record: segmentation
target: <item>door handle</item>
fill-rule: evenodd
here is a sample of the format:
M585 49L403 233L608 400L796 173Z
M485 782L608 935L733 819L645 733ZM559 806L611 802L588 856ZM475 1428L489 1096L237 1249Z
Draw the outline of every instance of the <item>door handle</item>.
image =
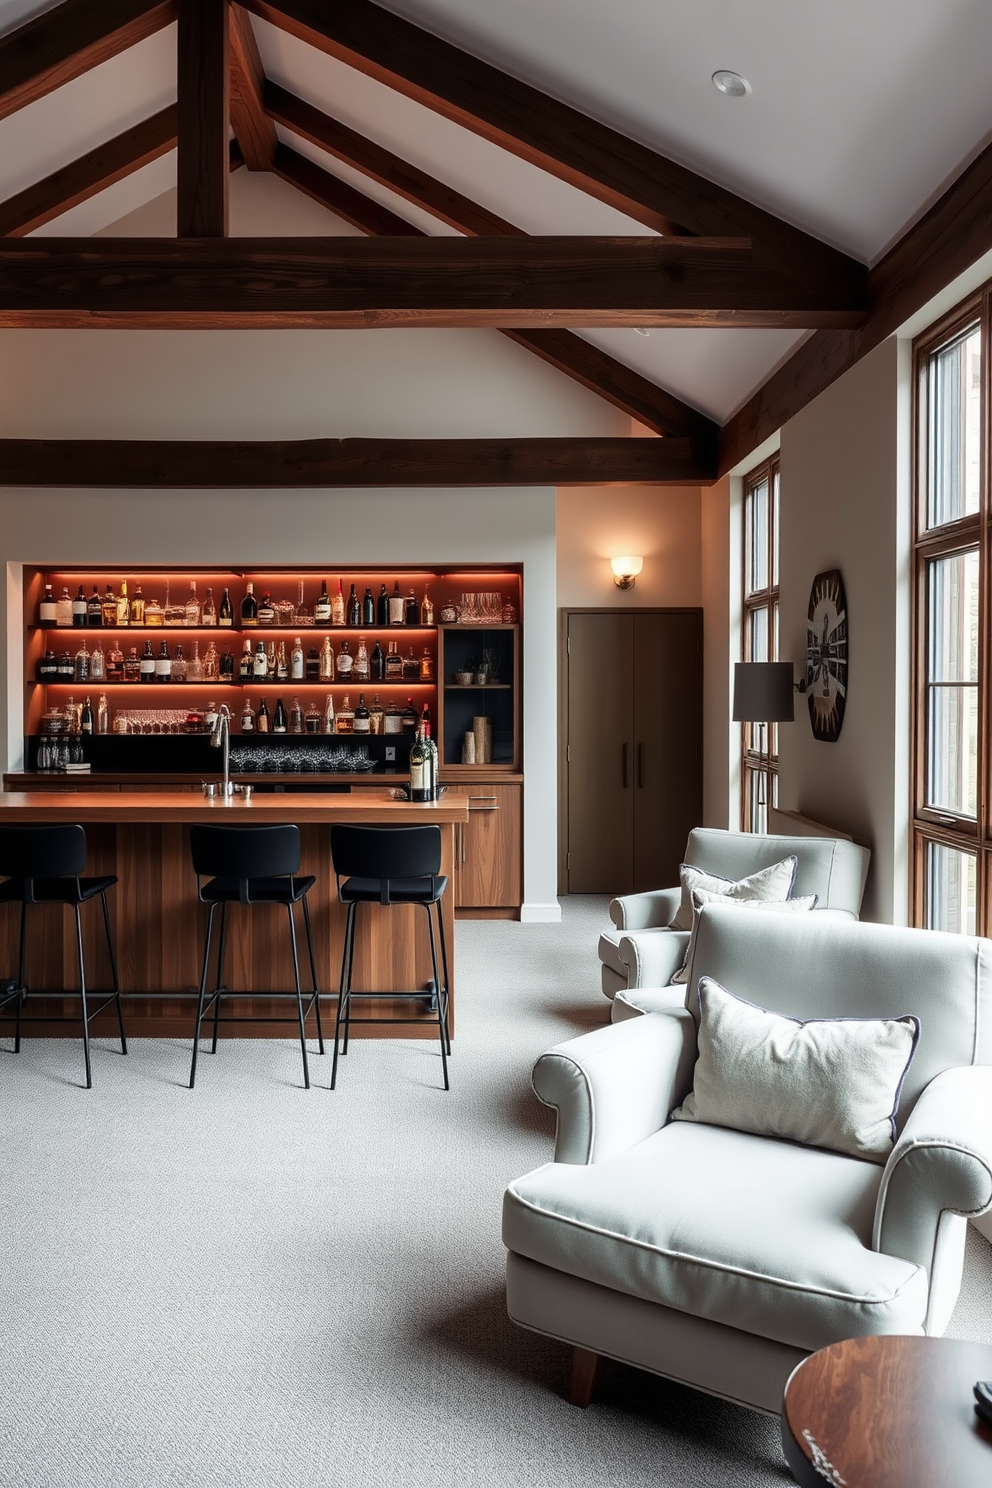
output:
M644 788L644 743L638 743L637 748L637 784L639 788Z
M628 744L625 742L622 746L622 788L626 789L628 786Z

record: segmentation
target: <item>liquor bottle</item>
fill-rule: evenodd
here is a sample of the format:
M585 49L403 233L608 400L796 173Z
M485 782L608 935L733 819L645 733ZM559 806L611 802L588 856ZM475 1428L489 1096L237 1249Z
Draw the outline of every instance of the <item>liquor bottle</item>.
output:
M273 722L273 732L277 734L285 734L287 730L287 725L286 712L281 697L277 699Z
M358 705L354 713L354 734L368 735L371 731L370 712L364 701L364 693L360 693Z
M420 724L424 731L427 738L432 738L432 720L428 703L425 701L421 713Z
M305 670L305 661L301 638L296 636L290 656L290 676L292 680L304 680Z
M167 642L163 638L159 654L155 661L155 668L154 679L156 683L165 684L171 682L172 663Z
M289 678L289 663L287 659L286 646L284 641L280 641L277 654L276 671L276 676L278 680L285 680Z
M209 701L204 712L204 727L206 732L211 733L216 725L217 717L217 704L213 701Z
M188 678L188 667L181 644L177 644L175 657L172 659L171 678L172 683L185 683Z
M60 655L58 659L58 671L57 680L60 682L70 682L74 680L74 664L73 659L69 651L65 650Z
M235 659L231 649L227 648L220 656L218 666L220 683L234 684Z
M395 640L388 643L389 648L385 658L384 675L387 682L401 680L403 675L403 663L398 651L398 644Z
M375 604L370 586L366 586L365 594L362 603L362 624L366 626L373 626L375 623Z
M332 693L328 693L323 718L323 729L324 733L330 735L335 733L335 713Z
M59 628L70 628L73 623L73 603L67 587L63 585L60 597L56 603L56 623Z
M116 627L121 628L127 627L130 623L130 602L128 597L127 582L126 578L121 580L120 588L116 603Z
M98 735L106 735L109 731L109 707L107 697L105 693L101 693L99 696L96 718L96 731Z
M125 672L123 651L115 640L108 651L106 665L106 682L111 683L119 683L124 681Z
M240 727L243 734L255 732L256 715L247 696L243 705L240 721Z
M98 641L90 655L90 681L106 681L106 660L104 652Z
M404 623L408 626L417 626L420 622L420 607L416 599L414 589L411 587L405 603Z
M429 596L428 587L425 583L424 595L420 608L420 623L424 626L433 626L434 622L434 605Z
M339 577L337 593L332 602L332 611L331 622L333 626L344 626L346 622L345 607L345 603L342 588L342 583Z
M199 654L199 643L197 638L194 643L193 655L189 658L187 666L187 680L191 683L203 681L203 664Z
M383 581L377 601L376 623L378 627L386 627L389 622L389 604L387 591L385 583Z
M270 593L267 591L263 593L262 601L258 606L257 615L259 625L270 626L275 623L275 611L272 603Z
M93 591L87 603L87 625L91 628L99 628L102 624L103 605L95 581Z
M354 712L350 704L350 697L346 694L336 716L336 733L341 734L354 734Z
M353 668L353 677L356 682L368 682L370 675L370 667L369 656L364 635L360 635Z
M47 648L43 658L39 661L36 672L36 677L39 682L54 682L58 680L58 663L55 651Z
M46 583L43 595L39 605L39 625L43 628L54 628L57 622L57 606L51 584Z
M403 716L395 702L391 698L385 709L383 731L385 735L400 735L403 731Z
M116 625L117 613L117 601L113 591L112 585L108 582L101 606L101 625L105 628L112 628Z
M377 639L371 656L369 673L371 681L381 681L385 679L385 657L378 639Z
M80 733L88 735L92 735L94 722L90 696L86 695L80 716Z
M420 681L420 664L411 645L408 649L408 653L402 660L402 672L403 680L409 682Z
M419 673L420 681L424 683L432 683L434 680L434 660L429 648L425 647L419 662Z
M432 740L418 726L409 757L409 769L410 773L409 794L412 801L427 802L434 801L437 796L437 750Z
M304 719L304 729L306 734L311 735L319 734L321 729L321 716L320 711L315 701L311 700L307 708Z
M248 581L246 587L246 593L241 605L241 622L242 628L255 628L258 624L258 604L254 597L252 581Z
M264 641L259 639L253 661L252 674L253 678L263 681L268 677L268 666Z
M185 605L184 622L185 627L199 627L201 620L201 607L197 596L195 579L190 581L190 593Z
M349 627L357 628L361 623L361 607L357 596L355 583L351 583L350 589L350 593L347 604L347 611L346 622Z
M141 662L138 657L136 648L132 647L124 661L124 681L129 684L138 683L141 679Z
M80 584L76 598L72 601L72 626L76 628L85 626L87 619L87 604L82 584Z
M89 654L83 641L76 653L74 663L74 681L85 681L89 679Z
M398 580L394 580L394 592L389 596L388 607L388 617L390 625L402 625L404 621L404 601L400 591Z
M144 604L144 626L161 628L164 622L164 616L162 607L157 600L153 598Z
M402 719L402 727L404 734L414 735L418 727L419 720L417 712L413 704L412 697L408 697L406 707L403 712Z
M238 673L239 681L243 682L251 680L254 671L252 649L250 640L246 639L243 645L243 651L239 660Z
M348 639L343 639L336 660L336 665L338 680L342 682L350 681L352 674L354 659L351 653Z
M200 615L200 626L208 628L212 628L218 625L218 615L213 596L212 587L208 586Z
M255 721L256 727L256 731L260 734L267 734L270 730L270 716L264 696L260 702Z
M328 635L324 640L319 657L319 680L326 682L333 682L335 673L333 649Z
M233 624L233 613L228 588L225 587L219 608L217 621L219 628L232 628Z
M275 643L270 641L266 648L266 675L269 680L276 681L278 676L278 666L276 648Z
M220 672L218 653L212 640L208 642L203 660L202 681L215 681L219 678Z
M298 697L294 697L289 712L289 732L295 735L299 735L303 733L303 711Z
M326 578L322 583L321 592L314 605L314 623L320 625L326 625L331 622L332 608L331 599L327 589Z
M140 584L138 584L131 601L130 624L134 626L143 626L145 622L145 601Z
M306 653L305 666L305 679L309 682L316 682L320 680L320 655L316 647L309 647Z
M383 732L384 716L384 711L378 694L376 694L372 705L370 709L370 732L374 735L381 735Z

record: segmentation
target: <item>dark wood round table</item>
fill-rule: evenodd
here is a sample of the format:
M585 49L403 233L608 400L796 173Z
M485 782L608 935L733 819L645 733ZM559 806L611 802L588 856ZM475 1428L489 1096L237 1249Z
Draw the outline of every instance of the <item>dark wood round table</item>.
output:
M992 1429L974 1410L973 1386L977 1379L992 1380L992 1346L939 1338L882 1336L847 1340L815 1352L794 1371L786 1387L782 1419L783 1448L792 1473L803 1488L823 1488L824 1482L842 1488L992 1488Z

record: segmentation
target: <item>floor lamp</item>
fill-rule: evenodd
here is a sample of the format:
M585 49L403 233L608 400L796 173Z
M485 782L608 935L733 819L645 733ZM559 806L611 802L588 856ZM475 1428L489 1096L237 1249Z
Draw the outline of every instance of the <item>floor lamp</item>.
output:
M765 782L768 778L768 727L771 723L790 722L794 720L794 686L792 661L744 662L735 664L732 719L737 722L758 724L760 729L759 771L757 805L766 805Z

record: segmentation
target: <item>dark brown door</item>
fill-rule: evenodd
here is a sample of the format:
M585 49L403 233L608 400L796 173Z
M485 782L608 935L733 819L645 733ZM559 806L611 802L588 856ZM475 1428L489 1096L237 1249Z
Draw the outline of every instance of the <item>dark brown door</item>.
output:
M565 880L568 893L621 893L675 885L689 830L701 820L702 664L700 611L570 611L566 618Z

